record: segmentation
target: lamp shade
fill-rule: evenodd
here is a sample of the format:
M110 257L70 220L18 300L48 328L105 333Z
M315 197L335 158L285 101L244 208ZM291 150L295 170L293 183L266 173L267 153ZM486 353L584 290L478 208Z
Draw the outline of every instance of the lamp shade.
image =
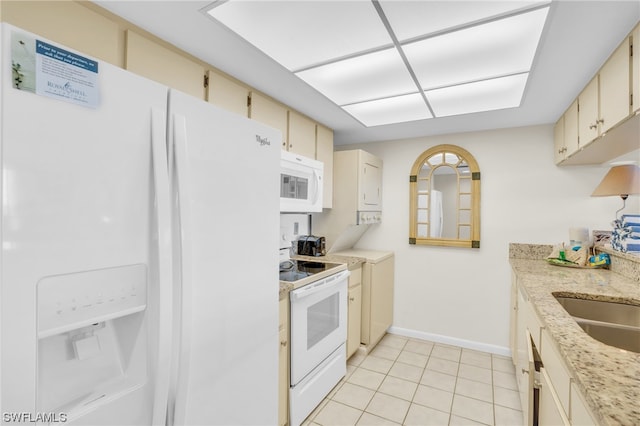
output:
M633 194L640 194L640 167L633 165L619 165L611 168L597 187L592 194L592 196L625 196Z

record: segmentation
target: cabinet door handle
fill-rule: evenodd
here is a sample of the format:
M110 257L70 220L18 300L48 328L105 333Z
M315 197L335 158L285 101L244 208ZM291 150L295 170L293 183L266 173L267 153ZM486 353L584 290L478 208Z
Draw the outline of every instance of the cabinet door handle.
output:
M601 118L601 119L596 120L596 124L602 124L604 123L604 119Z
M593 124L589 126L589 129L597 129L597 124Z
M350 297L349 299L352 303L355 299L354 297Z
M287 341L281 341L280 344L282 347L286 347L287 345Z
M527 370L523 368L521 370L522 374L529 374L529 370Z

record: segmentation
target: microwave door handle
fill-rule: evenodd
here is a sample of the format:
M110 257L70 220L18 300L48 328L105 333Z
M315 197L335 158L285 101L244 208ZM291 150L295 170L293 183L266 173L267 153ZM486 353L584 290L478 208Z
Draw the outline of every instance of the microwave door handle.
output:
M314 168L313 172L314 184L314 188L313 205L314 203L315 205L318 200L320 191L320 177L316 170Z

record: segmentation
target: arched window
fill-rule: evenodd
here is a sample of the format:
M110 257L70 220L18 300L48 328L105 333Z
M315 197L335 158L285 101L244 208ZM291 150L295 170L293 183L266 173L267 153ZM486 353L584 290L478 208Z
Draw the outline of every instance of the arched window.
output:
M474 157L467 151L455 145L438 145L427 150L418 157L411 170L410 179L410 222L409 243L414 244L480 248L480 170Z

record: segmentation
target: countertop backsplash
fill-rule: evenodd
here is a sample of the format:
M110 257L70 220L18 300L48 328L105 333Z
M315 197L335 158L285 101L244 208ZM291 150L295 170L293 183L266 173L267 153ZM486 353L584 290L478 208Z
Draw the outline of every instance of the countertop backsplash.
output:
M602 252L610 255L612 264L608 267L611 271L627 277L640 283L640 256L635 254L623 253L604 246L597 246L595 249L596 253ZM509 259L545 259L553 249L554 245L546 244L509 243Z

